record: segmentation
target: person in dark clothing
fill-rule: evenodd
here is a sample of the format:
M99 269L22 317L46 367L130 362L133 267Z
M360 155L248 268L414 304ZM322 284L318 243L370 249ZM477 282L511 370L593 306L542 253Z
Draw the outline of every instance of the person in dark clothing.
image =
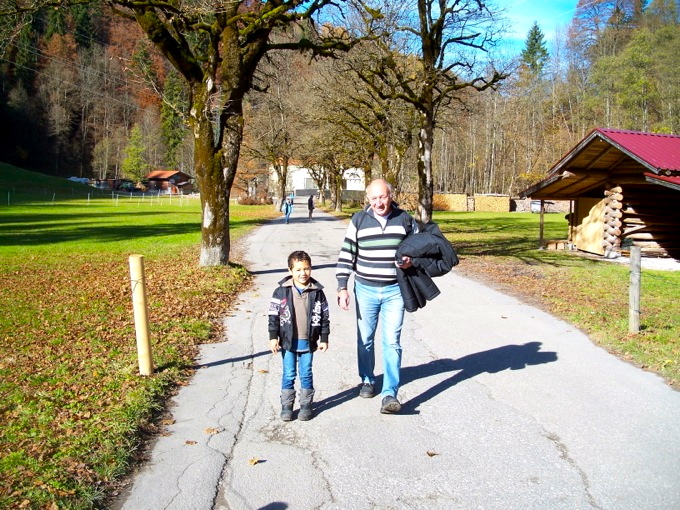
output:
M308 201L308 205L309 219L312 219L312 214L315 207L314 204L314 199L313 195L310 195Z

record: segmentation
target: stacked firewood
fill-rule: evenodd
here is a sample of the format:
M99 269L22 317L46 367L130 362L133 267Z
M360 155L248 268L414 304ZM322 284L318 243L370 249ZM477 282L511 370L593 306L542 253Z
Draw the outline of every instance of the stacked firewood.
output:
M623 201L622 188L619 186L613 186L605 192L604 225L603 236L603 245L606 256L616 256L620 254L621 250L621 243L623 208Z

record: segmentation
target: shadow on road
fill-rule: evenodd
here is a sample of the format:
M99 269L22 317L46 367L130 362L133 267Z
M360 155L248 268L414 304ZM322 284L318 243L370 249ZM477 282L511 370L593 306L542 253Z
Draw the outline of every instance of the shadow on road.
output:
M251 360L257 357L263 356L271 353L271 351L267 350L260 352L233 358L230 358L207 363L197 364L190 368L194 369L198 369L207 368L249 360Z
M401 386L413 381L449 372L457 373L433 386L424 392L402 404L401 414L419 414L418 406L459 383L483 373L496 373L506 370L520 370L532 365L538 365L557 361L557 352L541 352L540 348L542 344L538 342L529 342L522 345L509 345L468 355L457 360L449 359L435 360L421 365L401 368ZM320 413L358 397L358 387L353 387L319 401L315 405L315 412ZM382 376L376 376L376 390L382 386Z
M540 352L541 342L529 342L522 345L508 345L472 354L455 360L449 359L435 360L422 365L402 368L402 386L412 381L447 372L457 372L456 374L439 383L417 396L402 404L402 414L418 414L417 408L423 403L461 382L484 373L497 373L508 369L513 370L520 370L532 365L538 365L557 361L557 352Z
M280 273L287 273L289 269L285 268L276 268L264 270L257 270L249 272L253 275L258 275ZM338 265L334 263L332 264L325 264L313 265L313 270L317 270L329 268L334 268Z

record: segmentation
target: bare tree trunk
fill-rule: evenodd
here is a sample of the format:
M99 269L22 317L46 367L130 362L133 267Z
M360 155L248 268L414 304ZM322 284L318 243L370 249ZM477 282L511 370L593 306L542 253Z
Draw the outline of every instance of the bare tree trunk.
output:
M421 128L419 132L419 156L417 165L419 186L418 195L418 205L416 213L416 218L420 223L425 224L432 219L433 199L432 158L432 153L434 137L434 124L432 116L428 113L421 113Z
M281 163L275 162L274 165L274 169L278 179L277 186L277 191L279 202L277 205L279 211L281 211L285 200L289 165L288 158L284 157Z
M339 170L333 173L331 187L331 198L334 204L334 208L336 212L342 212L342 183L343 171Z
M195 151L194 156L194 168L201 192L202 212L202 237L199 264L203 266L227 265L229 261L230 249L229 224L229 202L231 187L235 178L243 132L242 97L232 97L226 110L222 112L221 124L225 127L216 144L212 121L209 116L210 92L204 82L193 84L194 99L191 112L190 122L194 132Z

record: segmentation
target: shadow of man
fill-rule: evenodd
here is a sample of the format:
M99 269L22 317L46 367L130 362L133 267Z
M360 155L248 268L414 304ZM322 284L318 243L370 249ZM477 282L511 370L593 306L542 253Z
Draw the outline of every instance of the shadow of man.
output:
M532 365L538 365L557 361L557 352L540 352L541 342L529 342L522 345L508 345L468 355L456 360L448 359L435 360L422 365L402 368L402 385L412 381L447 372L457 372L456 374L438 383L419 395L402 404L402 414L419 414L417 410L420 405L459 383L483 373L496 373L506 370L520 370Z
M455 360L449 359L438 359L421 365L401 368L401 382L402 386L410 382L439 374L450 372L457 372L456 374L439 383L417 396L402 404L401 414L419 414L418 407L423 403L433 398L437 395L463 381L483 373L497 373L508 369L513 370L520 370L532 365L538 365L557 361L557 353L548 351L540 352L541 342L530 342L522 345L508 345L472 354ZM315 403L315 413L319 414L358 397L358 387L352 387ZM382 387L382 375L377 375L376 380L376 388Z

